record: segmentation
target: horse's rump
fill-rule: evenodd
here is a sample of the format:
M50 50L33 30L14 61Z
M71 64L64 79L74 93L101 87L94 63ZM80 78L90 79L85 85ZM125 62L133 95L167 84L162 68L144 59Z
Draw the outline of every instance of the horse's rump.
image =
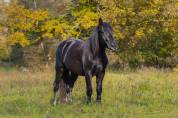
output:
M82 60L83 45L84 43L83 44L84 41L77 39L71 39L60 43L56 52L56 67L59 68L57 67L62 67L69 70L69 71L73 71L76 74L82 74L83 71Z
M58 47L56 51L56 67L62 67L63 65L63 57L69 45L71 44L72 40L67 40L62 42L61 42Z

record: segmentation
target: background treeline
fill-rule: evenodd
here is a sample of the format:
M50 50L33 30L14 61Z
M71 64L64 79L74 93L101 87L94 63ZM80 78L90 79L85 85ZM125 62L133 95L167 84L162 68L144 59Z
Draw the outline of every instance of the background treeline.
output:
M54 62L54 54L56 47L60 41L64 40L70 37L76 37L85 40L90 36L93 28L97 23L99 17L102 17L105 21L109 21L111 19L119 49L116 54L111 56L113 62L113 66L121 68L132 67L150 66L161 67L175 67L178 62L178 2L175 0L10 0L0 0L0 57L1 63L7 62L29 66L48 65L52 62Z

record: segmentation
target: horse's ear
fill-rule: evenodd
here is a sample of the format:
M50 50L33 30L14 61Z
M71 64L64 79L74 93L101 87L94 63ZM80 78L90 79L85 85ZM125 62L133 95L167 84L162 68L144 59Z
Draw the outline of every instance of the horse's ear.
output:
M99 18L99 26L102 26L103 22L102 18Z

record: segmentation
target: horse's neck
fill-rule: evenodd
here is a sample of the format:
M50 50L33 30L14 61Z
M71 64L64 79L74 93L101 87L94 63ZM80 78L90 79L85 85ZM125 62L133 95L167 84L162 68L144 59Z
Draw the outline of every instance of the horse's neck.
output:
M95 56L97 56L102 57L100 56L105 55L105 47L101 45L100 41L99 43L99 38L95 39L97 38L91 38L90 40L96 41L97 43L96 42L96 47L95 52L93 52Z
M103 56L101 55L105 54L105 47L101 45L100 41L99 37L100 39L98 31L98 27L95 27L93 32L89 39L88 38L88 43L91 50L92 48L92 52L95 58L97 56Z
M106 51L105 50L107 49L103 48L99 48L99 57L104 58L106 54Z

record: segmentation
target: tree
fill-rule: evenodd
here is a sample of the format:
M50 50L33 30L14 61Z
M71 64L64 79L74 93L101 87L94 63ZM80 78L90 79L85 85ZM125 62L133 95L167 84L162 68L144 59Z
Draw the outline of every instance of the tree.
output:
M15 45L17 44L23 47L32 45L42 41L44 39L51 39L64 40L68 38L73 37L81 38L85 40L91 33L93 28L97 25L99 16L101 17L107 22L112 18L112 25L115 33L115 39L117 40L118 44L119 51L117 52L118 58L118 63L123 66L126 65L137 66L141 65L164 66L175 66L178 62L178 34L177 30L178 26L178 16L177 12L178 8L178 2L171 0L149 0L145 1L141 0L129 0L125 1L121 0L71 0L73 1L63 0L62 4L59 0L52 1L54 0L41 1L43 0L17 0L19 4L9 4L8 6L4 6L4 10L0 9L3 14L3 21L0 26L8 28L8 33L6 33L7 45ZM57 13L54 9L57 9L61 12ZM43 8L48 8L48 10L41 9ZM60 4L59 6L56 4ZM34 6L36 6L34 10Z
M177 31L176 33L178 19L177 16L177 1L151 0L146 1L134 0L125 1L117 0L112 0L108 1L104 0L80 0L78 1L73 1L70 8L70 12L68 14L67 20L72 22L74 24L75 28L79 33L79 37L87 37L92 28L97 24L98 17L103 17L107 22L110 18L114 20L112 22L118 44L119 50L118 55L122 62L128 63L134 66L144 63L149 65L166 66L171 66L175 65L175 60L172 60L178 55L176 52L178 43L177 40Z

